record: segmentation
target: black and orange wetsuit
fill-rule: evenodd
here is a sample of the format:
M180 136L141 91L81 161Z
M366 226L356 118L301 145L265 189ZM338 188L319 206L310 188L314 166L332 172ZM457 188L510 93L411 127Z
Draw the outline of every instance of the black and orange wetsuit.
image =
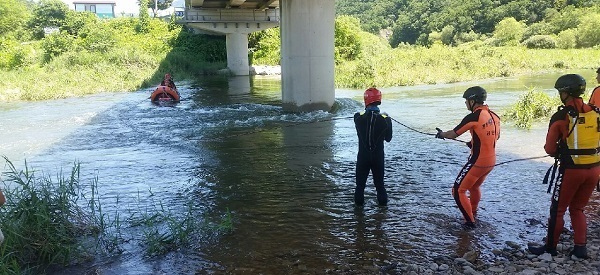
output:
M546 247L555 250L564 225L564 214L568 207L574 234L574 245L585 245L587 229L586 217L583 211L598 181L600 173L600 158L597 153L586 156L591 159L585 163L580 162L582 155L574 156L574 149L585 149L572 144L573 138L584 138L582 133L576 134L569 120L574 119L581 124L580 114L584 113L595 112L589 105L585 104L581 98L576 98L566 103L564 108L559 109L551 118L544 148L549 155L559 158L559 173L551 200L550 215L548 223L548 233ZM591 150L597 150L598 140L597 124L594 124L594 133L588 133L587 137L595 135ZM569 115L569 111L576 115L575 117ZM597 121L596 116L592 119Z
M490 111L487 105L482 105L475 108L472 113L468 115L452 130L459 136L469 130L473 139L470 141L471 153L468 160L459 173L454 183L452 191L454 199L464 218L467 223L474 224L474 213L476 213L481 197L480 187L488 174L492 171L496 161L496 155L495 151L496 143L500 136L500 119L494 112ZM469 190L469 195L466 194Z
M357 156L356 171L356 185L354 197L356 205L364 205L364 191L369 172L372 172L374 184L377 192L377 200L380 205L386 205L388 200L387 193L384 184L384 140L388 142L392 139L392 129L391 118L380 114L378 107L369 107L363 112L354 114L354 120L359 142L359 148Z

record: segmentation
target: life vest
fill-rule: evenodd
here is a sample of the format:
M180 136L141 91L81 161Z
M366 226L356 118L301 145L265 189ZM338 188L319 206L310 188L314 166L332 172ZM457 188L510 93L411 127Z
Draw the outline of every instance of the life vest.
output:
M586 113L581 113L577 112L573 109L569 110L569 133L566 140L566 147L561 153L566 157L570 157L575 165L579 166L600 163L600 116L599 111L596 107L594 110Z

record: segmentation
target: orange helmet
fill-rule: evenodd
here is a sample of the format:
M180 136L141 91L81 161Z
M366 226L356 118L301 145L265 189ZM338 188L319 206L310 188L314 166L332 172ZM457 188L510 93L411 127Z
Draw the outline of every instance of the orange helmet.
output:
M378 89L371 87L366 90L364 94L364 98L365 106L367 106L374 103L377 103L377 105L381 104L382 95L380 91Z

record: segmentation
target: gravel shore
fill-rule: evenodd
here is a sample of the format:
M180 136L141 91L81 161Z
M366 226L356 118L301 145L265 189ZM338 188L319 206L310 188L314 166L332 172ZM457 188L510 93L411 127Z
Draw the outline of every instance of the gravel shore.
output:
M557 274L561 275L570 274L600 274L600 223L596 221L588 221L587 247L589 259L579 259L569 254L573 247L573 232L565 228L557 247L558 255L554 257L547 253L539 256L528 253L527 248L512 242L507 242L504 249L491 251L495 258L491 261L483 262L480 258L480 251L469 251L459 258L439 257L427 265L401 265L385 268L381 271L387 274L520 274L524 275L543 274Z

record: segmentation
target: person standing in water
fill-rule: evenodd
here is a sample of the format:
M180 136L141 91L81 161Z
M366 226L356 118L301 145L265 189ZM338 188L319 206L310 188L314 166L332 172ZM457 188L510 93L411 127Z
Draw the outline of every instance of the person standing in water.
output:
M369 88L364 93L365 111L354 114L354 122L358 137L358 150L355 175L356 185L354 196L355 205L360 206L364 205L364 192L369 174L371 171L376 190L378 203L381 207L387 205L388 201L388 196L384 184L384 140L389 143L392 138L392 129L391 118L385 113L380 113L379 107L382 97L381 91L375 88Z
M480 188L487 176L492 170L496 162L496 143L500 136L500 118L493 112L484 103L487 98L487 93L485 89L479 86L475 86L467 89L463 95L466 107L471 113L464 117L462 121L453 129L445 132L436 127L438 131L436 138L444 139L447 138L453 139L469 131L473 139L466 144L471 148L471 152L466 164L463 167L456 178L452 189L452 193L455 201L465 220L463 227L468 230L476 227L475 218L481 198L481 192Z
M587 238L587 223L584 209L587 204L594 189L597 185L600 174L600 156L599 152L600 134L600 116L597 109L583 102L581 95L585 92L586 86L585 78L576 74L567 74L558 78L554 86L557 90L563 104L551 118L544 148L549 155L556 158L558 167L558 174L551 199L550 212L546 239L543 245L528 244L528 249L532 254L539 255L546 253L557 256L557 245L564 226L564 215L568 207L574 234L574 247L570 254L583 259L588 258L586 246Z

